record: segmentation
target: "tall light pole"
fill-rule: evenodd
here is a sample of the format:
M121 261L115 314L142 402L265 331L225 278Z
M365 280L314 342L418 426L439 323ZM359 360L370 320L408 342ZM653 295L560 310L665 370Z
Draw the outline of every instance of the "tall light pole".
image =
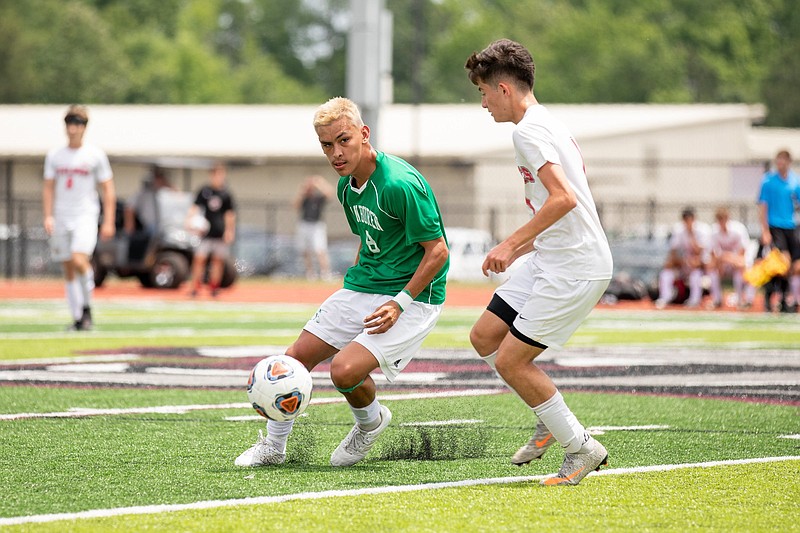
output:
M350 0L351 14L351 25L348 38L346 91L348 97L359 105L365 123L371 127L372 143L377 145L377 137L378 122L381 106L392 101L392 32L393 22L392 15L385 7L385 0Z

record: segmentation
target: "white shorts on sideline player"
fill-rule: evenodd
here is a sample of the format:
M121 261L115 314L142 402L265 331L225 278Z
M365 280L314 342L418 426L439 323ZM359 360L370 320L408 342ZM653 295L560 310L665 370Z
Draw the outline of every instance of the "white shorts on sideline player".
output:
M374 355L387 379L392 382L417 353L426 336L432 331L442 311L442 305L432 305L415 301L403 311L397 323L383 334L368 335L365 330L363 319L392 297L387 295L363 293L340 288L324 302L313 317L305 325L304 329L334 347L340 350L354 340L366 348Z
M325 221L312 222L300 220L298 224L296 238L296 245L300 251L308 251L321 252L327 250L327 227Z
M97 243L98 231L98 219L95 215L78 217L66 220L56 219L54 228L49 240L49 244L52 261L59 262L69 261L74 253L78 253L91 256L94 252Z
M611 281L609 280L579 280L563 278L546 273L534 266L529 260L514 271L509 279L494 292L518 313L513 326L523 335L546 346L559 349L565 344L596 305Z

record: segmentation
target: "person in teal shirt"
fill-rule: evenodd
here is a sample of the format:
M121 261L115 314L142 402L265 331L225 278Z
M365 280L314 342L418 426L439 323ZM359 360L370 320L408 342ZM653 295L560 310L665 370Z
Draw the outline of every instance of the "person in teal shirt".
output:
M370 373L378 369L392 382L411 360L437 322L444 302L449 253L442 217L434 193L425 179L414 167L402 159L376 150L370 144L370 128L364 124L356 103L338 96L321 105L314 115L314 126L323 152L339 177L337 194L352 232L361 238L357 261L345 274L343 286L326 300L304 327L298 338L285 352L310 369L332 357L330 372L332 382L347 400L356 423L330 457L332 466L350 466L364 459L378 437L389 425L393 413L376 398L376 385ZM286 455L286 445L294 421L282 422L270 420L267 424L267 434L237 458L234 464L249 467L284 463Z
M765 174L759 194L759 210L762 233L761 244L764 248L774 247L782 251L791 264L788 284L785 277L775 278L771 285L780 295L780 311L785 312L796 312L800 296L800 243L794 218L795 209L800 199L800 179L791 169L792 158L788 150L780 150L775 159L775 169ZM770 296L766 302L767 310L770 310ZM786 294L791 290L791 298Z

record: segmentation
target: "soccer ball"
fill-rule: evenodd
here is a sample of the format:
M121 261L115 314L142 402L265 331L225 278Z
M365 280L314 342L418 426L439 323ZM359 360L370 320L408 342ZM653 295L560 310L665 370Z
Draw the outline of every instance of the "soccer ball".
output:
M247 384L247 395L254 409L263 417L277 421L286 421L294 419L304 411L310 402L312 389L312 379L310 374L302 363L288 355L274 355L266 358L258 362L251 372Z
M201 237L205 236L208 232L210 228L210 224L204 215L200 214L196 214L189 219L187 226L190 232Z

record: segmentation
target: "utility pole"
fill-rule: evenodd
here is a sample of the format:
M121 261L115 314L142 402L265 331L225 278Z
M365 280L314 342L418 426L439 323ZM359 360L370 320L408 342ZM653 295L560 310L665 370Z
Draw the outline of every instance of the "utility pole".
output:
M393 22L392 15L385 7L385 0L350 0L351 14L351 25L348 38L346 92L348 97L358 105L365 123L371 128L371 142L376 145L380 110L383 105L392 102L392 40Z

